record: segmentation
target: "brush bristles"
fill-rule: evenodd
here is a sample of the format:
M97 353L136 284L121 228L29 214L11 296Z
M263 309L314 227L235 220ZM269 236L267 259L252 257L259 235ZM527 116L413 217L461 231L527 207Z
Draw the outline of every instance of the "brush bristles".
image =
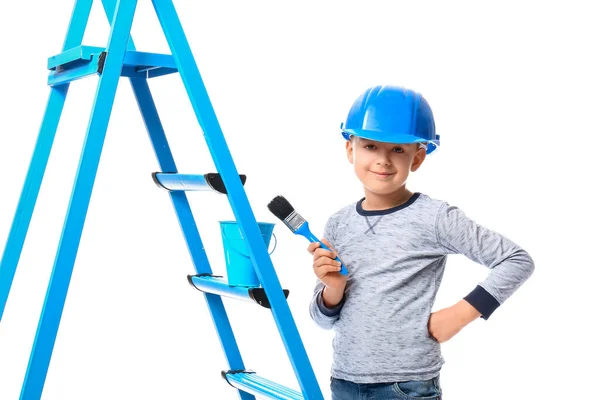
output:
M294 232L302 225L305 221L294 209L292 205L282 196L276 196L268 205L269 210L287 226Z
M283 196L276 196L268 205L269 210L278 218L283 221L291 214L295 211L293 207Z

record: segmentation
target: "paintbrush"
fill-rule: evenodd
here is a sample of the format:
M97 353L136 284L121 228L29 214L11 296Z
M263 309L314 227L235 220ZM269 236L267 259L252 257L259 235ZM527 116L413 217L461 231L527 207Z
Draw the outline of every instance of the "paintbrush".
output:
M269 210L287 226L294 234L301 235L308 239L311 242L319 242L322 248L331 251L328 247L313 235L309 228L308 222L299 214L295 210L289 202L282 196L276 196L268 205ZM339 257L335 259L341 263L341 267L340 274L345 275L348 273L342 261Z

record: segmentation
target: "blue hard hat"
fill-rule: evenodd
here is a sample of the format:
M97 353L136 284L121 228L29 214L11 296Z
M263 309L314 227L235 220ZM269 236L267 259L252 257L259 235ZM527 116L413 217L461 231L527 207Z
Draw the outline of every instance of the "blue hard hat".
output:
M345 123L341 124L342 134L345 139L349 140L351 136L355 136L381 142L402 144L409 143L427 143L427 154L433 152L440 144L440 136L436 134L435 125L432 111L429 105L422 95L411 90L396 86L386 85L379 85L367 89L356 100L350 109Z

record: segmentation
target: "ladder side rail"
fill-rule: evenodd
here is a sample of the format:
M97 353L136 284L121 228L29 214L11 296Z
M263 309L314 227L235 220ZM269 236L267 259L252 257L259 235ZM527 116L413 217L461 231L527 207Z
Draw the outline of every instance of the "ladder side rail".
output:
M174 160L146 79L136 78L130 78L131 84L158 162L161 169L171 172L177 172ZM185 192L168 192L173 206L190 255L197 273L213 273L206 253L188 200ZM221 297L210 293L203 293L225 354L229 369L240 370L245 369L241 354ZM253 400L255 396L238 389L241 400Z
M51 88L35 147L32 155L24 183L16 209L0 263L0 322L2 318L28 231L43 179L68 91L69 84ZM74 6L63 46L63 51L81 45L91 10L93 0L77 0Z
M118 83L136 6L137 0L120 1L112 23L107 47L108 53L103 73L100 77L83 148L52 272L40 318L21 393L21 399L37 399L41 397L65 302L89 203L98 167Z
M160 169L164 172L177 172L176 165L154 101L147 80L139 78L129 78L130 83L150 139ZM213 273L206 253L185 192L169 192L170 197L195 269L197 273ZM221 297L207 292L205 298L226 358L229 368L235 370L241 370L245 369L241 354ZM101 0L107 19L112 20L117 0ZM238 390L241 400L254 400L254 395ZM136 50L134 42L130 35L127 50L132 51Z
M218 171L222 175L228 194L228 199L247 243L256 272L266 292L272 307L271 310L293 368L304 396L310 399L323 399L318 383L280 284L248 200L211 103L209 97L173 4L172 0L153 0L153 4L187 92Z

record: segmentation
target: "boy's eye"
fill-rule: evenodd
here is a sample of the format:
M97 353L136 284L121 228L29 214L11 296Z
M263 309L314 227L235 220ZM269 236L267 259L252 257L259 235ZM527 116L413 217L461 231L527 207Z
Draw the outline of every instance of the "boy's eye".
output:
M369 145L365 145L365 149L371 150L375 149L375 146L371 144L367 144Z
M399 147L397 147L393 149L394 152L399 153L403 153L404 151L405 150Z

